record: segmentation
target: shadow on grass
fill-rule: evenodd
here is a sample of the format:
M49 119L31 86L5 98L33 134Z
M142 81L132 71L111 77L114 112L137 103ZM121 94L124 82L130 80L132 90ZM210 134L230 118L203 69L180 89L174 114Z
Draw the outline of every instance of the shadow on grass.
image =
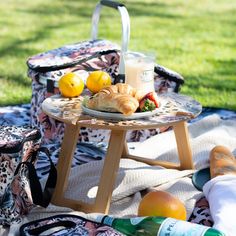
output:
M48 4L38 6L37 9L19 10L25 12L32 14L37 14L40 16L38 17L53 15L53 16L58 15L59 17L65 14L75 15L79 15L80 17L91 18L93 10L98 2L97 0L83 1L72 0L63 2L63 7L54 4L50 5ZM132 16L142 16L149 17L154 16L164 18L177 18L181 17L180 15L168 13L168 10L174 9L177 5L172 4L171 6L167 4L155 2L150 3L146 3L140 0L141 1L134 1L130 2L126 1L119 1L124 3L131 17ZM103 14L105 12L106 17L110 17L114 15L111 10L105 9L107 10L102 10Z
M161 18L174 19L181 18L183 17L179 14L174 14L169 12L174 9L176 7L175 4L172 4L171 6L167 4L155 2L150 3L146 3L142 1L132 1L132 3L128 4L128 1L126 5L128 9L128 11L131 17L138 17L142 16L149 17L153 17L153 16Z
M222 75L235 76L236 79L236 60L236 59L227 60L223 60L219 59L221 60L212 61L212 63L214 63L217 69L216 68L216 73L220 75ZM234 86L235 88L236 90L236 86Z
M95 9L96 4L98 1L93 0L87 1L83 1L72 0L68 1L64 1L63 4L59 5L58 4L54 4L53 1L51 3L47 2L44 3L46 4L41 4L35 8L27 9L20 9L17 11L24 12L31 14L37 14L39 18L44 16L47 17L51 15L60 17L66 14L69 15L73 15L87 18L91 18L94 7Z
M230 92L234 92L236 91L235 86L235 82L234 80L226 79L222 80L219 78L220 79L213 78L209 75L203 75L193 76L189 75L191 76L186 76L187 80L186 79L185 85L191 89L193 91L198 91L199 88L204 87L210 89L210 88L215 90L219 91L219 95L220 94L222 90Z
M210 72L207 75L203 74L195 75L197 76L191 75L186 75L187 81L186 79L186 84L190 89L194 91L196 89L201 88L199 87L211 88L220 92L223 90L230 92L236 92L236 88L235 83L236 75L235 70L236 60L232 59L230 60L213 60L209 61L214 65L214 76L211 76Z
M0 49L0 58L4 58L2 57L7 56L21 57L26 56L27 58L35 54L36 50L30 48L31 43L34 43L42 41L46 39L51 39L50 35L53 30L68 26L68 25L76 22L69 22L65 23L60 23L52 25L44 26L43 26L34 33L32 37L25 39L20 40L22 39L9 40L9 44ZM25 46L27 43L28 47L26 49Z

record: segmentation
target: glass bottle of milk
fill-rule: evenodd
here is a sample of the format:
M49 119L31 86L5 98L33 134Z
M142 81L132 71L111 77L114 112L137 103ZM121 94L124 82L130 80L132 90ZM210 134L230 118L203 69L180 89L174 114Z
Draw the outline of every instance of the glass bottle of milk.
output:
M148 55L136 52L128 52L124 55L125 63L125 82L138 90L142 91L144 95L155 90L154 87L154 75L155 57L151 55Z

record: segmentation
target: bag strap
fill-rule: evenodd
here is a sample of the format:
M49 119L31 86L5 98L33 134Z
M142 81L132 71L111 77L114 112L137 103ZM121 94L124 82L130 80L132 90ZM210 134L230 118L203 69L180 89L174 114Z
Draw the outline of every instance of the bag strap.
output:
M32 157L30 162L24 161L26 162L21 162L17 167L16 171L15 172L15 176L19 171L21 166L23 165L27 166L27 167L29 174L29 181L33 202L34 204L39 205L43 207L47 207L49 204L51 200L53 192L55 188L57 179L57 171L51 159L48 149L45 147L41 147L36 151L32 152ZM42 188L38 177L33 163L35 160L37 156L38 152L44 152L47 156L49 160L50 164L50 168L49 173L44 190L42 192Z

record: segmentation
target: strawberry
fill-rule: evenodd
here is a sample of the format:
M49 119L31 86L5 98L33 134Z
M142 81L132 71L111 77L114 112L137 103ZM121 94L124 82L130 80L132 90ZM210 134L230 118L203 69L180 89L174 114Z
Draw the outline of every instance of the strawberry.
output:
M155 92L150 92L143 97L146 98L154 102L156 106L157 109L159 106L158 100L157 96Z
M159 102L158 104L157 96L155 92L150 92L144 96L141 100L139 104L139 107L142 112L146 111L150 111L154 110L154 109L159 107Z
M150 111L154 110L156 107L155 103L149 99L147 97L146 99L142 99L140 102L139 107L141 112Z

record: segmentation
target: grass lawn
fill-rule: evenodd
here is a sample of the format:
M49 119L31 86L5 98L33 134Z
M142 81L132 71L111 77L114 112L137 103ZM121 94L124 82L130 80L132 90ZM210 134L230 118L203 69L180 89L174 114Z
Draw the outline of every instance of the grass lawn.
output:
M190 0L186 1L176 0L121 0L127 7L131 20L131 35L129 49L141 51L155 51L157 62L182 74L185 78L185 83L180 92L191 96L200 101L204 106L217 107L222 107L236 110L236 1L228 0ZM27 75L26 59L31 55L67 44L89 39L91 26L91 16L93 9L98 1L92 0L52 0L9 0L0 2L0 87L0 106L10 104L29 103L31 95L31 82ZM106 9L102 13L99 29L100 37L108 39L119 43L121 38L119 13L111 9Z

